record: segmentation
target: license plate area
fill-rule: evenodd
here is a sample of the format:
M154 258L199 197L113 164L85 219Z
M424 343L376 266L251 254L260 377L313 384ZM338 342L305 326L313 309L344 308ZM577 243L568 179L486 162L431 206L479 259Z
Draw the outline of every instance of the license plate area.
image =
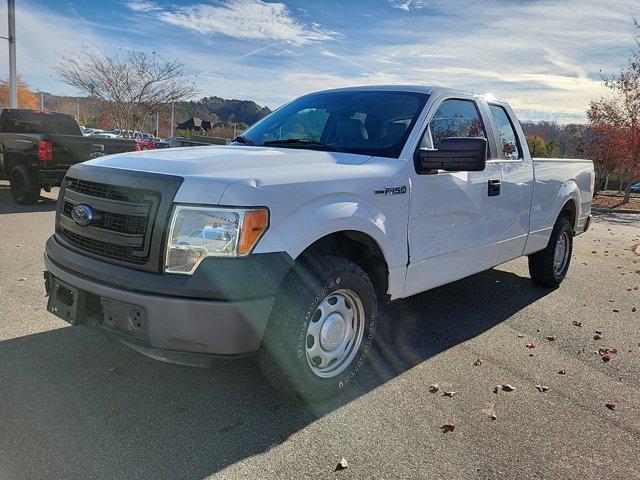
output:
M59 280L58 278L51 276L49 279L49 297L47 306L47 310L62 319L73 325L79 323L84 309L85 296L83 292Z
M97 326L128 337L134 338L139 341L146 342L148 338L148 322L146 310L141 306L111 299L103 297L101 297L100 302L102 314L102 320Z

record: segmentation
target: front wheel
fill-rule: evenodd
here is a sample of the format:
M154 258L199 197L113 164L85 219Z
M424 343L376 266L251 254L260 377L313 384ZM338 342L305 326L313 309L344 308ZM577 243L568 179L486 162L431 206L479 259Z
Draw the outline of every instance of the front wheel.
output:
M16 203L23 205L33 205L38 202L40 195L41 188L37 176L29 169L24 165L18 165L12 169L10 176L10 187L11 193Z
M572 253L573 241L573 229L571 224L566 217L559 217L555 224L547 247L544 250L528 256L530 274L533 281L540 285L548 287L557 287L564 279L569 268Z
M296 396L308 399L330 397L352 386L364 366L372 344L377 320L377 302L375 290L369 277L358 265L346 259L330 256L319 256L303 264L298 264L285 280L279 291L258 358L262 371L271 384L287 396Z

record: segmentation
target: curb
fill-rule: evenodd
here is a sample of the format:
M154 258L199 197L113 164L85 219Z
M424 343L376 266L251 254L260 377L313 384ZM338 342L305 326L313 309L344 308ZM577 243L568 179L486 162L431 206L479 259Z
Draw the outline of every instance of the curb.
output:
M601 213L612 213L631 214L640 214L640 211L636 210L611 209L592 207L591 210L592 212Z

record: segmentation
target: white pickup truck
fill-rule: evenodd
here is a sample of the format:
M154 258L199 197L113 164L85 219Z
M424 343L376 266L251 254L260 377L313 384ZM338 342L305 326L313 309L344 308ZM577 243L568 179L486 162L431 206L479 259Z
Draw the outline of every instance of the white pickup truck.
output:
M54 235L46 242L45 275L50 311L69 322L99 330L156 359L191 365L207 365L213 356L243 356L256 353L267 378L282 390L312 397L329 396L353 384L364 366L375 335L378 305L416 294L527 255L533 282L550 288L561 284L571 261L573 237L589 228L594 172L591 160L531 159L521 127L510 107L504 102L447 89L410 86L373 87L335 89L307 95L288 103L250 128L231 145L136 152L103 157L71 167L60 190Z

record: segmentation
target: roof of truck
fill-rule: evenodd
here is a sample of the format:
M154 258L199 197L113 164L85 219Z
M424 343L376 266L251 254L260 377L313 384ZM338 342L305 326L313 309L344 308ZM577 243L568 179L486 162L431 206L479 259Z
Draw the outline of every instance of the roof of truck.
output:
M493 101L502 102L491 94L484 95L452 88L437 86L405 85L368 85L366 86L361 86L345 87L325 90L312 93L320 93L346 91L394 91L420 93L431 95L446 94L475 96L482 98L489 97Z

